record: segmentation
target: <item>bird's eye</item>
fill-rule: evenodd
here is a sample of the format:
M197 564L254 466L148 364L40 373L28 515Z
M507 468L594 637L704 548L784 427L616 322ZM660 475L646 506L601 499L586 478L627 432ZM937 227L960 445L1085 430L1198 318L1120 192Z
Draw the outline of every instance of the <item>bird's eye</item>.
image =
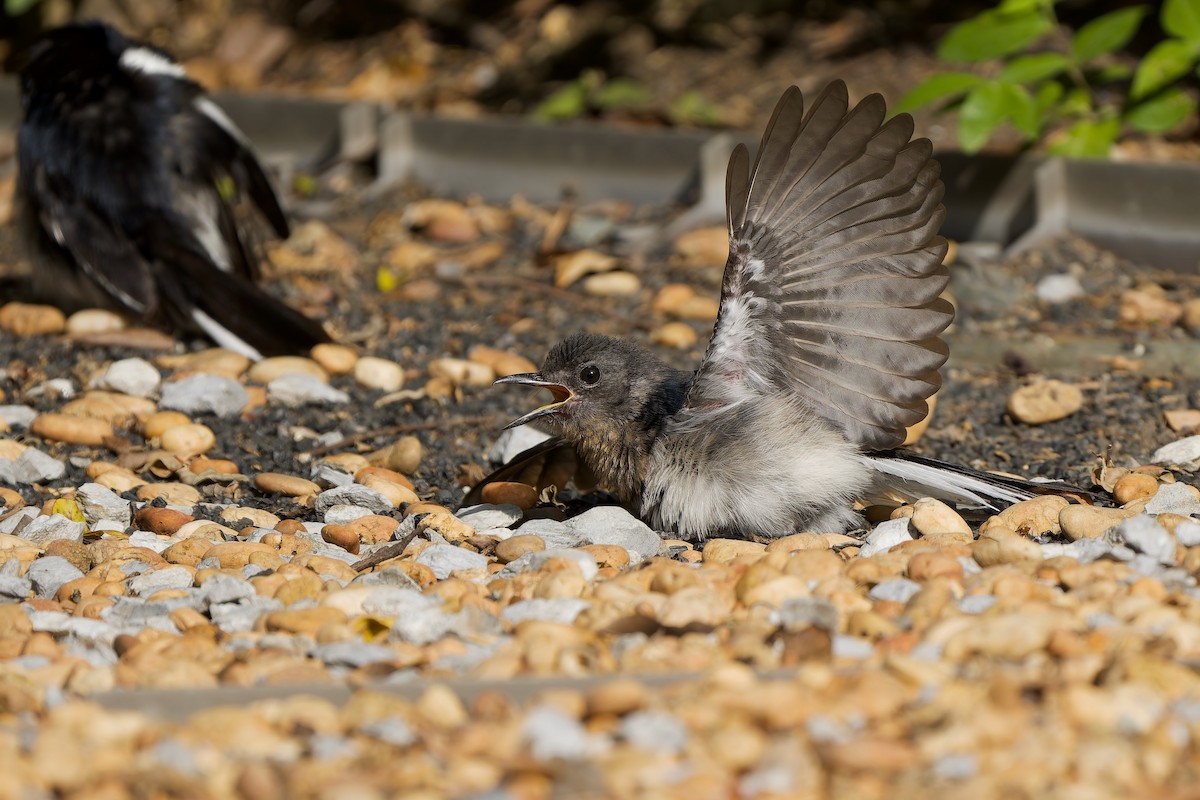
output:
M599 382L601 373L599 369L594 365L588 365L583 368L580 373L580 378L583 383L588 386L594 386Z

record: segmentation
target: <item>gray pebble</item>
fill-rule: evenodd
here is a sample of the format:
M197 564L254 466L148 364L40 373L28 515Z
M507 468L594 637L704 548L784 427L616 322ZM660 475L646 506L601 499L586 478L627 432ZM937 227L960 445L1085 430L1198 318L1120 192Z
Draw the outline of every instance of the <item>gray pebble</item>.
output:
M860 660L870 658L875 652L875 646L868 640L843 634L837 634L833 637L832 646L832 657L837 658L843 658Z
M44 556L33 561L28 568L25 576L31 583L38 596L44 598L52 598L60 587L65 583L83 576L83 572L64 558L57 556Z
M1151 462L1156 464L1175 465L1194 471L1200 468L1200 435L1193 435L1175 441L1161 447L1152 455Z
M937 778L945 780L967 780L975 777L978 772L978 758L972 753L956 753L942 756L935 760L932 766L932 772Z
M14 575L0 575L0 596L9 600L13 599L20 600L27 598L32 590L32 583L30 579L26 577L21 577Z
M572 548L553 548L540 551L526 553L508 564L497 574L501 577L510 577L525 572L538 570L547 560L560 557L572 559L579 565L584 579L589 582L595 578L598 572L598 566L593 556L585 551Z
M89 527L96 528L101 521L110 521L116 523L122 531L130 526L132 518L130 502L123 499L110 489L97 483L85 483L76 490L75 499Z
M376 586L383 586L409 589L415 591L419 590L419 584L398 568L390 567L378 572L360 574L350 582L355 585Z
M1145 513L1152 514L1170 513L1185 516L1200 515L1200 499L1195 494L1191 487L1183 483L1173 483L1160 486L1155 494L1150 498L1145 507Z
M906 518L899 518L879 523L866 538L866 543L859 552L859 557L867 557L886 552L892 547L905 541L909 541L913 538L910 531L910 520Z
M654 530L620 506L597 506L569 520L567 525L589 544L617 545L625 548L632 556L631 560L635 563L658 555L662 547L662 540Z
M350 484L345 486L341 486L323 491L316 497L316 511L324 512L337 505L350 505L366 508L373 514L385 514L393 510L393 504L381 493L360 484Z
M487 557L452 545L436 544L425 549L416 557L415 561L428 566L439 580L448 578L453 571L485 568L488 563Z
M413 729L403 718L394 716L361 725L358 729L360 733L396 747L407 747L417 741L417 735Z
M46 611L34 610L29 612L28 617L33 631L42 631L56 634L63 633L72 619L72 615L59 611Z
M218 573L208 578L198 589L199 595L205 606L217 605L231 603L241 600L254 598L257 594L253 585L247 580L238 578L228 574Z
M161 537L149 531L133 531L128 538L128 542L130 546L146 548L160 554L175 543L168 538Z
M175 410L190 415L210 413L222 418L238 416L249 402L249 394L238 381L228 376L209 374L198 374L165 384L159 406L165 409Z
M273 380L267 385L268 401L271 405L291 407L318 404L346 404L350 399L348 394L325 383L313 376L301 374L287 374Z
M167 601L147 601L141 598L117 597L115 603L103 616L104 620L119 631L137 632L145 628L154 628L177 633L177 629L169 614L176 608L185 605L186 601L179 600Z
M324 489L328 489L353 484L354 480L353 476L336 466L325 462L321 462L315 466L312 472L311 479Z
M548 705L538 705L528 712L522 726L521 737L527 742L534 759L545 762L561 759L568 761L580 760L608 749L608 740L597 735L589 734L581 723L557 707Z
M997 598L993 595L980 594L963 596L958 602L957 607L962 613L975 615L983 613L993 606L997 602Z
M128 580L128 587L135 596L148 596L161 589L183 589L190 588L193 584L194 578L191 572L182 566L172 566L140 574Z
M396 618L389 633L389 639L403 641L422 646L438 641L450 634L456 623L456 615L445 612L439 607L415 610L405 616Z
M533 598L513 603L502 610L501 618L513 624L529 620L539 620L567 624L571 624L580 613L591 605L588 601L577 598Z
M35 517L19 532L18 536L45 548L51 541L62 540L80 542L83 538L85 530L85 523L71 520L64 516L57 514Z
M14 513L10 516L0 521L0 533L7 534L14 534L34 519L40 516L40 509L35 506L25 506Z
M1049 304L1059 304L1083 296L1085 292L1078 279L1073 274L1049 274L1036 283L1035 293L1038 299Z
M440 608L439 599L420 593L419 589L385 586L377 589L364 599L362 605L364 613L375 616L401 618L416 613L420 613L430 609Z
M831 602L822 598L810 597L796 597L787 600L770 614L770 622L788 631L797 632L813 627L832 632L837 630L839 622L838 608Z
M209 610L210 618L225 633L234 633L251 631L260 617L267 613L281 609L284 604L273 598L257 596L234 603L213 604Z
M54 480L65 474L66 468L65 463L54 458L31 446L26 448L16 459L0 459L0 484L19 485L26 485Z
M315 648L310 655L331 666L342 666L352 668L358 668L372 663L393 661L397 655L392 649L384 645L372 644L360 641L345 641L326 644Z
M1173 566L1175 562L1176 541L1172 535L1157 523L1155 519L1147 514L1140 514L1134 517L1124 520L1117 526L1116 532L1122 541L1134 550L1150 557L1162 564Z
M526 425L503 431L499 436L488 452L487 457L492 463L507 463L518 454L551 438L550 434Z
M533 519L526 522L516 529L516 533L521 535L534 534L542 538L546 548L574 548L587 543L583 536L564 522L548 519Z
M95 385L99 388L139 397L149 397L157 390L161 381L161 376L157 368L145 360L137 357L115 361L95 380Z
M621 720L618 731L622 738L639 750L649 750L671 754L681 753L686 746L689 736L687 727L678 717L665 711L651 709L634 711Z
M1179 543L1185 547L1192 547L1200 545L1200 522L1196 521L1184 521L1176 525L1174 532L1176 538Z
M11 429L15 430L26 429L37 415L37 411L33 408L27 405L0 405L0 420L3 420Z
M458 510L453 516L470 525L478 531L499 528L507 528L522 519L523 513L518 506L510 504L480 504Z
M905 578L894 578L882 582L874 586L868 593L868 597L873 600L883 600L904 603L920 592L922 587L919 583Z

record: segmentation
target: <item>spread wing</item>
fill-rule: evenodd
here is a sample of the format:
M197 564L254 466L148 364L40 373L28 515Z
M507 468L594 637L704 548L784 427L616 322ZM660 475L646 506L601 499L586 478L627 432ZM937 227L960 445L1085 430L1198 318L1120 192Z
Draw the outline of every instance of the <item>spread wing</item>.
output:
M914 124L907 114L885 121L885 102L875 93L849 111L846 86L838 80L822 91L806 114L801 92L792 86L778 103L751 168L745 147L734 150L727 174L727 204L730 244L716 329L681 414L706 415L769 391L791 391L865 450L887 449L902 444L906 428L923 418L949 351L939 336L953 319L953 307L939 297L949 278L942 261L947 244L937 233L944 215L939 168L928 139L910 140Z

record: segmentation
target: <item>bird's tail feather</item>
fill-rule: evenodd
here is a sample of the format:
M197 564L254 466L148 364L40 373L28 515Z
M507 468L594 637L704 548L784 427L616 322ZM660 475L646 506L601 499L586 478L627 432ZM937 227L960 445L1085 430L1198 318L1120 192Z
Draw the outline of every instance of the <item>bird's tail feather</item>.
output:
M1060 482L1035 482L1009 476L997 475L903 451L898 450L864 457L867 464L880 475L876 482L883 491L901 495L907 499L916 499L926 496L952 501L961 505L992 510L1045 494L1068 495L1091 500L1099 498L1089 491Z

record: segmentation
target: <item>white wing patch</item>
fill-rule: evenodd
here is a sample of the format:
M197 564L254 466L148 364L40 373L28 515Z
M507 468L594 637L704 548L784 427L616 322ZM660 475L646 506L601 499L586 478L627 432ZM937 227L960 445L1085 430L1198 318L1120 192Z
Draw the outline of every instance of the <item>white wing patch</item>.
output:
M222 326L208 315L198 309L193 309L190 313L196 323L217 345L239 353L255 361L263 360L263 355L253 347Z
M195 107L237 141L244 145L248 145L248 141L242 132L219 106L206 97L201 96L192 101Z
M142 47L133 47L125 50L121 55L119 61L120 66L132 72L138 72L149 75L158 75L179 78L186 78L186 74L181 66L158 52Z

